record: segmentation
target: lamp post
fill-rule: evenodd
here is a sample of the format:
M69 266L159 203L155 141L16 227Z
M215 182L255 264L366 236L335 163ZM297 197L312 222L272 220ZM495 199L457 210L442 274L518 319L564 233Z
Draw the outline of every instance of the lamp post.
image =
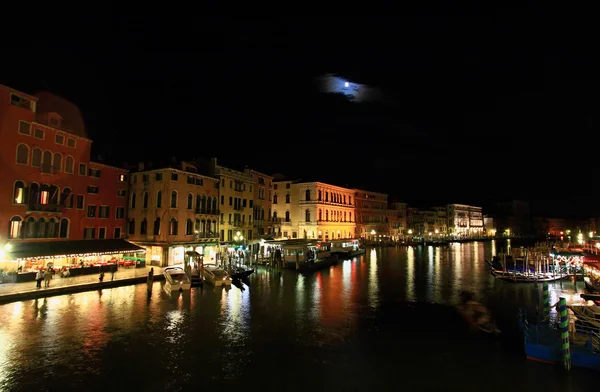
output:
M238 246L240 243L243 247L244 238L241 232L239 231L238 230L233 238L234 242L235 245L237 242ZM238 250L234 248L236 251Z
M372 241L375 241L376 232L373 228L370 233L372 237Z

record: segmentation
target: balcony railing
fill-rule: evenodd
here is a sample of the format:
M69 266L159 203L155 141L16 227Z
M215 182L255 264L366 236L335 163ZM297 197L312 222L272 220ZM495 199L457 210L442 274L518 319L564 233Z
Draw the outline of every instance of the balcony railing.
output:
M51 212L58 213L62 212L62 207L58 204L48 204L34 203L30 203L28 206L28 211L33 212Z
M304 226L309 226L313 225L315 226L319 223L316 221L299 221L298 224Z
M198 208L194 210L195 214L200 214L215 215L219 215L219 210L217 209L199 208Z
M291 220L284 220L280 222L281 226L291 226L292 224Z
M195 233L194 236L195 239L214 238L218 238L218 234L217 233L205 232L198 232L200 233Z

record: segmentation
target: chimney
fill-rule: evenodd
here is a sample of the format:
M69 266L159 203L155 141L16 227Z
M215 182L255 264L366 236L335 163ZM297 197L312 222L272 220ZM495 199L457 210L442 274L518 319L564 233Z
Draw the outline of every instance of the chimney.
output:
M144 171L145 166L144 163L145 162L139 162L138 165L138 171Z

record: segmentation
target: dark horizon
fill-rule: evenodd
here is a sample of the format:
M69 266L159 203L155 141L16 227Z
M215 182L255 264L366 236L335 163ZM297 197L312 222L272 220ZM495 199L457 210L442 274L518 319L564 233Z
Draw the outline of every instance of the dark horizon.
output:
M535 46L531 34L538 27L524 18L504 14L500 17L455 15L442 17L350 18L363 28L349 31L322 19L305 22L283 20L278 23L220 18L204 19L192 28L174 31L169 24L159 25L149 18L116 18L111 23L90 19L78 34L60 38L48 32L26 47L10 50L14 59L32 53L48 62L6 62L0 83L31 94L44 90L63 96L81 108L93 146L93 157L101 156L106 163L121 166L126 162L217 157L222 164L303 178L386 193L403 201L420 206L453 203L489 206L495 201L528 200L545 215L596 217L600 212L585 179L598 169L594 145L598 140L598 98L591 95L598 83L594 73L600 62L592 53L562 40ZM318 77L330 73L380 91L383 99L370 102L349 102L344 96L320 93ZM525 5L521 14L536 14Z

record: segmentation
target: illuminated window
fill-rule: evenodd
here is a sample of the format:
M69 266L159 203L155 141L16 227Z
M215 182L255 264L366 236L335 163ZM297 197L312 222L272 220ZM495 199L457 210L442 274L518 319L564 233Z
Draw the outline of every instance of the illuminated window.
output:
M43 190L41 191L40 192L40 204L48 204L49 202L49 191L47 190Z
M25 188L25 184L21 181L16 181L14 185L14 197L13 202L16 204L21 204L25 203L25 192L24 194Z
M20 216L16 216L11 218L9 225L9 238L13 239L20 238L21 238L22 232L23 222L21 217Z

